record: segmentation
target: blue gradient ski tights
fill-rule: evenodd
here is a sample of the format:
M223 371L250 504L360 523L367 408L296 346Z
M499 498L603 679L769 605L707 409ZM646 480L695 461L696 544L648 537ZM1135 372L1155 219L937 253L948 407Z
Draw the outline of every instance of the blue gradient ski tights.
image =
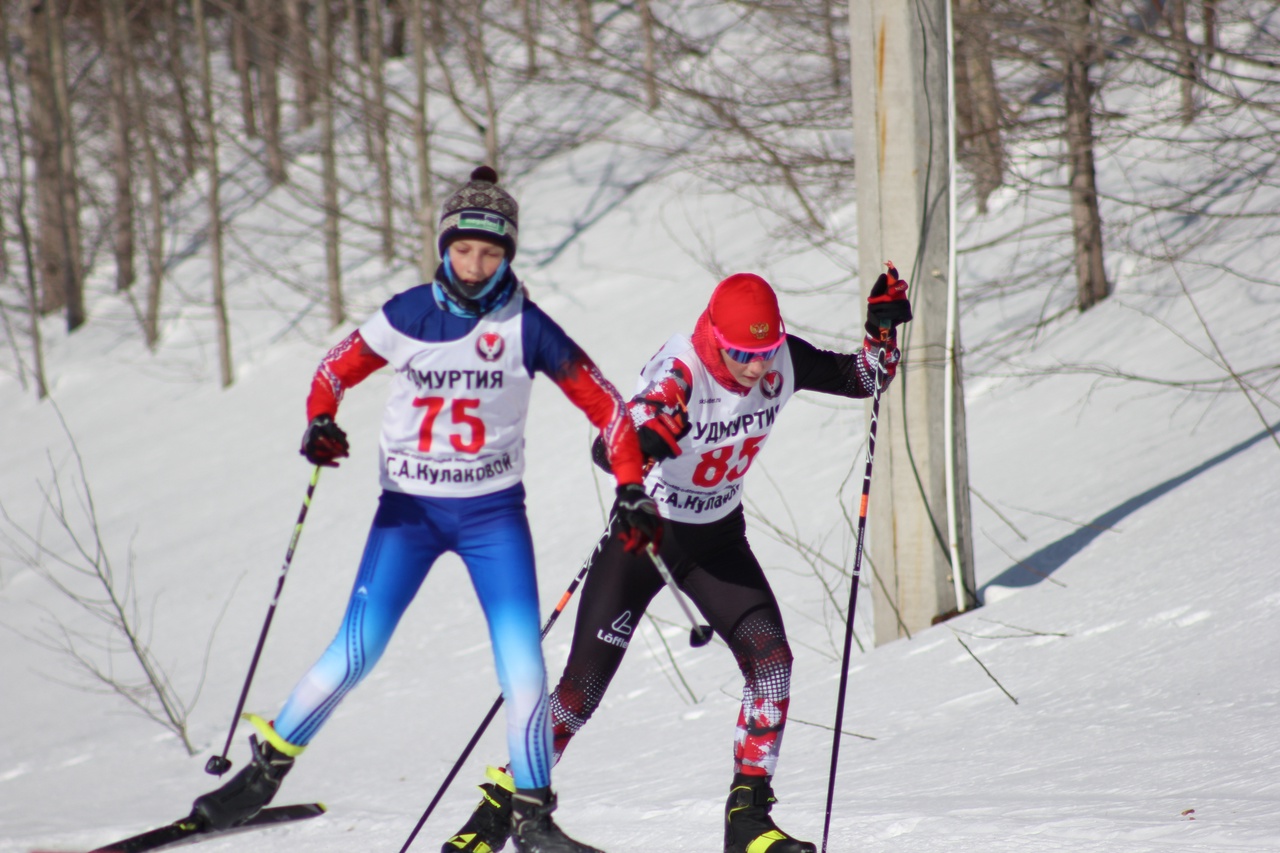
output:
M525 511L522 484L490 495L467 498L430 498L383 492L343 621L334 641L294 689L275 721L276 732L291 744L306 746L346 695L376 665L398 623L437 558L446 551L456 552L466 565L487 621L505 708L512 774L519 789L550 786L551 747L545 667L540 646L540 617L532 541Z

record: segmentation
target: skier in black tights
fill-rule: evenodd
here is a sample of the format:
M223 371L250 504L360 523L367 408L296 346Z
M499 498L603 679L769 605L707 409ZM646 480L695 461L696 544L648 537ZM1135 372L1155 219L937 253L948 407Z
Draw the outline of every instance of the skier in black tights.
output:
M893 329L911 318L906 285L892 268L872 288L864 346L850 355L824 351L785 331L774 292L764 278L742 272L720 282L690 335L676 335L646 364L629 408L646 456L652 461L644 484L668 524L658 552L683 590L730 649L745 679L734 747L734 774L726 807L724 853L814 853L815 845L792 838L776 826L769 813L775 800L771 786L787 716L792 656L777 601L747 539L742 502L742 479L767 438L780 410L796 391L808 390L854 398L871 396L880 371L883 383L893 378L899 356ZM594 556L583 588L568 661L550 700L556 761L598 706L625 653L634 627L664 583L647 553L630 550L627 532L612 527ZM510 830L512 780L503 769L490 768L480 804L462 829L444 844L441 853L490 853L504 847Z

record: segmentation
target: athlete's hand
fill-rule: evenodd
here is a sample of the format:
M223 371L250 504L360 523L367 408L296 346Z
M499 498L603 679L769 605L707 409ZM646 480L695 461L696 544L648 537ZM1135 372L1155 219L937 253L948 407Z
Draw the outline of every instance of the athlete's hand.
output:
M881 341L887 341L894 337L897 326L910 321L912 317L910 302L907 295L908 287L907 282L899 278L897 269L889 261L886 273L882 273L874 284L868 299L867 320L865 326L868 337Z
M349 445L345 433L328 414L321 414L311 420L303 436L300 451L312 464L328 467L338 467L337 459L349 457Z
M670 405L659 399L644 398L640 402L643 406L643 410L649 417L637 426L637 435L642 450L650 459L659 460L673 458L680 455L681 451L678 443L691 429L686 405L681 400L678 405Z
M640 484L627 484L618 486L615 516L619 535L626 551L637 554L651 544L656 548L661 544L663 529L663 520L658 511L656 504Z

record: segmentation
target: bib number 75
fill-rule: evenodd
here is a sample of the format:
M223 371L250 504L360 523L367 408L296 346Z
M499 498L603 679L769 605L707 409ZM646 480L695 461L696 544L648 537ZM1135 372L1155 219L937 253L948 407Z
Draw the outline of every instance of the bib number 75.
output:
M692 475L693 485L706 488L714 487L725 479L732 482L742 478L749 468L766 436L756 436L745 439L740 446L728 445L704 452Z
M413 399L413 405L425 409L419 433L418 450L428 453L432 448L436 418L449 403L451 421L454 427L449 436L449 441L454 450L466 453L477 453L484 446L486 434L483 420L470 412L480 406L480 400L472 398L456 398L449 400L438 396Z

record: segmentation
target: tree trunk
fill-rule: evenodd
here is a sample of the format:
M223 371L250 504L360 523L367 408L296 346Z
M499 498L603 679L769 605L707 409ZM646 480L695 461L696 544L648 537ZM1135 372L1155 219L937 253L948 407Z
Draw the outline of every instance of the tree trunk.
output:
M537 46L538 20L536 0L517 0L521 11L522 31L522 38L525 46L526 62L525 73L527 77L532 78L536 77L538 73ZM639 0L642 16L648 13L648 0Z
M1195 58L1195 49L1189 40L1186 16L1187 12L1185 0L1168 0L1165 10L1170 26L1171 38L1177 58L1177 74L1180 79L1180 105L1181 121L1184 126L1192 123L1196 113L1194 94L1197 73Z
M213 290L212 295L222 388L229 387L234 381L231 356L229 328L225 297L220 199L220 177L215 116L213 105L213 81L211 69L209 41L204 9L204 0L191 0L199 52L202 114L206 139L206 156L209 182L208 197L210 253L211 257Z
M414 112L413 130L418 178L417 216L419 225L421 243L418 255L419 276L422 281L430 281L434 273L436 262L435 209L428 123L428 95L426 62L427 52L427 41L422 3L414 0L412 8L411 22L416 90L416 108Z
M370 55L369 42L370 36L368 23L363 4L358 0L347 0L346 8L351 28L355 59L353 65L358 69L368 62Z
M578 18L579 30L579 35L582 45L583 56L592 52L595 47L595 24L590 0L574 0Z
M836 23L832 0L822 0L821 7L825 47L831 71L831 79L833 92L840 92L844 71L844 67L839 55L838 42L836 36Z
M130 62L130 83L136 101L133 113L137 118L143 150L149 197L148 204L149 227L147 237L148 284L146 302L142 323L144 339L148 348L154 351L159 341L159 318L164 268L164 247L163 190L158 159L153 139L153 130L150 118L149 101L139 79L136 62Z
M463 23L467 34L467 51L473 76L485 98L485 119L483 134L486 153L486 162L498 170L499 162L498 109L489 72L490 64L487 57L484 33L484 0L475 0L471 7L472 13L471 20Z
M279 48L281 32L280 19L275 0L250 0L253 28L258 49L258 88L267 161L267 175L273 187L286 183L287 175L280 128L279 65Z
M111 99L110 121L113 146L116 198L113 223L117 291L124 291L130 288L135 280L134 259L134 211L130 101L128 87L131 76L129 59L131 48L128 25L123 0L107 0L101 4L109 67Z
M246 0L236 0L230 14L230 51L233 65L239 84L243 130L248 138L258 138L252 68L253 62L251 54L253 49Z
M14 219L18 230L26 273L26 296L29 324L29 334L32 351L32 370L38 399L43 399L49 394L45 376L40 320L40 297L36 274L36 256L26 214L27 181L25 168L26 148L12 58L9 47L10 43L6 16L0 14L0 57L3 61L9 105L12 114L17 160L13 181L15 186Z
M306 0L286 0L284 5L288 30L287 42L295 80L297 127L301 129L311 126L315 120L314 108L317 97L316 70L312 54L310 31L307 24L307 9Z
M342 293L339 248L339 217L335 146L335 120L332 88L334 60L332 48L333 40L332 16L326 0L321 0L317 7L319 60L318 77L318 104L321 126L321 135L324 211L324 232L330 323L335 328L345 321L345 310Z
M1206 64L1213 58L1216 53L1217 40L1216 36L1217 28L1217 0L1205 0L1202 4L1203 38L1205 60Z
M364 0L346 0L346 17L351 22L353 55L350 66L356 77L356 88L358 108L363 115L363 120L358 124L364 135L365 150L371 152L374 147L374 133L369 84L369 76L367 72L368 52L365 46L363 4ZM333 97L334 73L337 66L337 56L330 68L329 80L331 101Z
M1004 182L1005 161L1000 125L1002 111L1000 93L996 85L988 25L984 19L980 0L956 0L957 21L955 55L957 113L959 156L974 176L974 189L978 211L986 214L988 197Z
M381 209L382 253L384 262L391 263L395 253L395 238L393 214L393 193L391 169L389 158L388 129L389 115L386 103L386 92L383 63L383 31L380 5L382 0L368 0L367 16L369 23L370 54L369 58L372 99L371 109L373 150L372 155L378 172Z
M84 269L80 223L79 184L74 134L75 125L71 115L70 88L67 76L66 45L61 13L51 15L51 55L55 93L59 155L59 177L62 197L63 217L63 249L70 261L64 268L66 295L65 315L68 332L79 328L86 320L83 291ZM50 3L49 10L54 11L54 6Z
M394 59L403 58L405 54L406 37L408 26L406 18L405 4L406 0L392 0L389 4L389 10L391 14L391 21L390 34L386 50L387 57ZM423 0L412 0L417 4Z
M1103 262L1102 231L1096 184L1092 103L1093 86L1090 77L1094 47L1092 36L1093 0L1074 0L1069 6L1065 26L1065 118L1070 180L1070 198L1077 283L1077 307L1083 312L1107 297L1110 291Z
M49 49L49 18L47 3L30 6L25 37L27 65L27 83L29 92L28 123L35 169L36 220L39 296L39 315L60 311L66 304L65 276L64 269L69 260L63 249L62 211L59 175L60 170L54 85Z
M652 112L659 106L659 93L656 78L656 55L655 22L651 6L650 0L638 0L644 47L643 66L645 81L645 99L647 109Z
M187 89L188 78L182 55L182 47L185 41L178 14L178 0L168 0L165 6L165 36L167 44L166 56L169 74L172 79L178 106L184 169L188 176L195 174L199 161L200 140L196 131Z
M78 328L85 320L83 297L83 261L81 251L76 161L66 71L62 13L53 0L43 0L30 7L31 37L28 41L32 96L32 133L36 146L40 233L41 300L44 311L64 310L68 331Z

